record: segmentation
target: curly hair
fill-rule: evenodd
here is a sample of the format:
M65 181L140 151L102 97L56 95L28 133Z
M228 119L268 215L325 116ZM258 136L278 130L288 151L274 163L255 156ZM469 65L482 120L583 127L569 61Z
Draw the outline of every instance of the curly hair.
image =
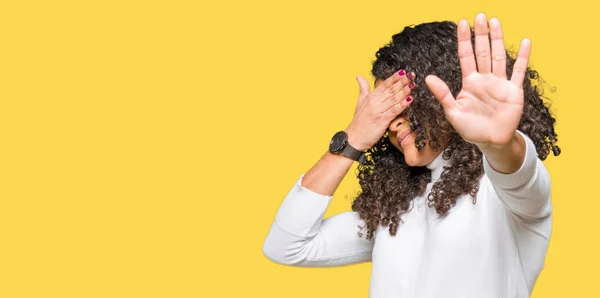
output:
M434 208L440 216L445 216L456 203L457 199L464 194L470 195L476 204L479 181L483 175L482 154L478 147L463 140L445 117L442 106L427 87L413 89L411 94L416 99L404 112L412 130L416 133L415 146L421 152L427 141L433 150L442 151L442 158L449 161L438 180L434 182L427 197L429 207ZM367 151L367 159L364 164L359 166L357 174L361 190L352 203L352 208L366 224L361 229L368 228L366 239L371 239L374 232L380 224L389 226L390 235L395 235L402 220L401 216L411 209L413 197L425 195L427 184L431 182L431 171L426 167L412 167L407 165L403 155L389 140L387 131L374 146ZM457 25L452 21L427 23L405 27L401 32L392 36L392 41L377 51L371 72L375 79L385 80L398 70L414 71L417 75L415 82L418 86L425 86L425 75L433 74L445 81L455 97L462 88L462 75L457 50ZM554 127L556 121L549 111L550 105L543 102L543 82L536 71L528 67L524 82L524 104L523 113L518 128L533 140L540 159L545 160L551 150L556 157L560 154L560 148L556 145L557 137ZM510 78L515 61L514 54L507 51L507 77ZM472 28L472 44L474 44L474 36ZM357 236L362 237L360 231Z

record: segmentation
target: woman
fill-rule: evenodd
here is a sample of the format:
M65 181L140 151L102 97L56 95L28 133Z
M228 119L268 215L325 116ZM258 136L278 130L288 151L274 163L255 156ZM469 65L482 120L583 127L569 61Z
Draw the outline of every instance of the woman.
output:
M372 72L376 80L372 92L365 78L359 76L360 93L354 117L346 130L335 135L327 153L295 184L280 207L263 246L263 253L276 263L301 266L335 266L372 261L370 297L528 297L543 266L551 230L550 177L542 161L549 153L560 154L554 127L555 121L541 99L541 90L531 84L539 82L537 73L527 67L532 43L523 38L516 60L505 51L500 20L479 14L475 18L474 37L467 21L427 23L406 28L376 54ZM324 213L337 187L356 159L361 162L358 175L362 191L353 202L352 210L323 219ZM360 151L367 151L366 160Z

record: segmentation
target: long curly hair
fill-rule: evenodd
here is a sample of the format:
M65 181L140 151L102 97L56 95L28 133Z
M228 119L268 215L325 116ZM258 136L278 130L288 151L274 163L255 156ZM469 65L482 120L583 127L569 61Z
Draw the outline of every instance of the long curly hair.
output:
M400 69L404 69L408 72L413 71L417 74L415 82L418 87L412 90L411 95L416 99L404 112L410 124L410 128L416 133L415 145L420 152L428 141L430 148L438 151L442 149L442 157L449 162L442 172L439 180L435 181L427 198L429 207L434 208L440 216L445 216L456 203L457 199L464 194L470 195L476 204L479 181L484 173L482 162L482 153L476 146L463 140L445 117L442 106L426 86L424 80L427 75L433 74L445 81L455 97L462 88L462 75L457 50L457 26L453 21L427 23L405 27L401 32L392 36L392 41L377 51L371 72L374 78L384 80ZM359 166L357 175L361 189L352 204L352 210L357 212L366 224L359 229L368 228L366 239L371 239L379 225L389 226L390 235L395 235L402 220L401 216L411 208L413 198L424 195L427 184L431 182L431 171L426 167L411 167L406 164L403 154L390 142L387 131L374 146L367 151L367 159L364 164ZM560 154L560 148L556 145L557 137L554 127L556 121L549 111L550 104L543 101L543 82L536 71L528 67L524 82L524 109L518 128L533 140L540 159L545 160L551 150L556 157ZM507 51L507 77L511 78L515 54ZM474 44L474 36L472 28L472 44ZM360 230L357 236L362 237Z

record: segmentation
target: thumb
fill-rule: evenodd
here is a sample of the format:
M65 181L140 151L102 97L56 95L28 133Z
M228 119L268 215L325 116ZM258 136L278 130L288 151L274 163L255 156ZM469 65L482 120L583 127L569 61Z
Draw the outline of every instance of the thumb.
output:
M359 84L359 93L358 102L361 102L370 92L370 85L367 80L363 77L359 75L356 78Z
M454 111L456 107L456 103L455 99L451 93L449 88L445 82L438 77L434 75L428 75L425 79L425 83L442 106L447 115L450 116Z

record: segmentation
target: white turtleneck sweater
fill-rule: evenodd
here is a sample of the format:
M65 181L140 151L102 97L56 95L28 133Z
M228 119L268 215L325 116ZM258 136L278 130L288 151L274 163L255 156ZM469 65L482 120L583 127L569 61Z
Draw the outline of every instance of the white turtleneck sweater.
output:
M529 297L535 282L544 264L551 230L550 180L548 171L539 159L534 145L530 138L520 132L526 140L526 156L519 170L511 174L503 174L492 169L484 156L483 163L485 174L481 179L476 205L472 203L472 197L465 195L459 198L456 204L445 218L440 218L433 209L427 206L426 196L449 161L443 159L441 154L426 167L431 170L432 182L428 184L425 196L414 198L414 206L405 216L394 237L389 232L388 227L381 226L374 232L374 240L365 240L366 228L361 239L356 234L364 223L355 212L346 212L323 218L332 196L321 195L301 186L302 174L286 196L276 215L263 246L263 252L272 261L287 265L313 267L337 266L371 261L370 298L389 297L442 297L446 298Z

